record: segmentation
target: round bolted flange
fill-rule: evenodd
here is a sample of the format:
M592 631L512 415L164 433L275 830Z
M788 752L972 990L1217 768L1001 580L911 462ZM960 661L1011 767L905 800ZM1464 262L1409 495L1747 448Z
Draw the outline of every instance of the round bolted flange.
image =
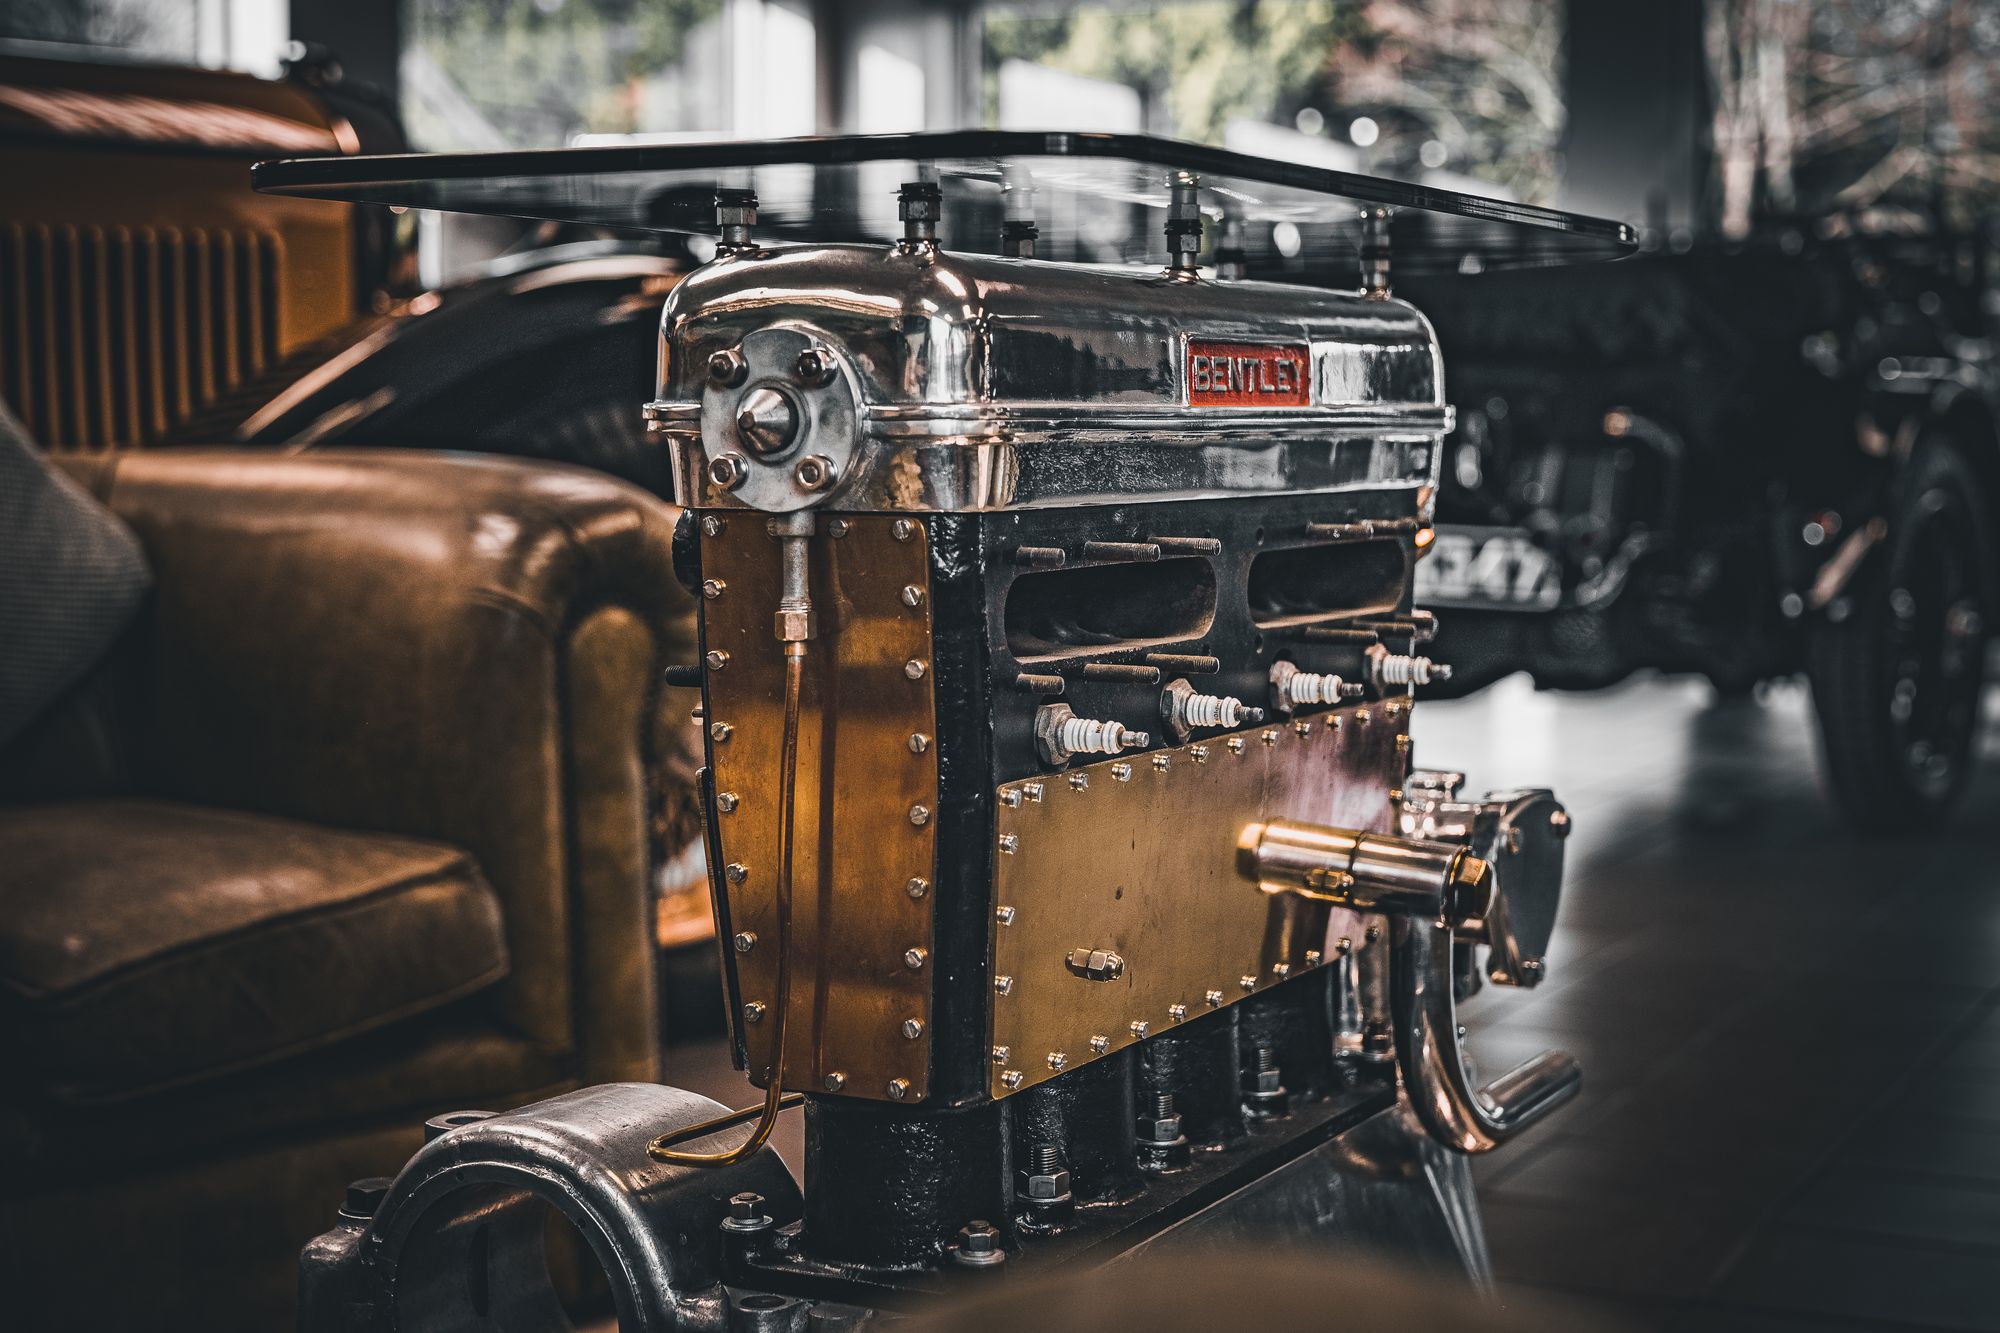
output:
M769 513L792 512L819 504L836 489L859 448L859 393L853 372L826 339L798 326L772 325L749 332L731 354L739 357L743 373L724 379L706 375L699 385L701 448L709 462L708 485L729 492L735 501ZM724 456L736 461L719 476L713 470Z

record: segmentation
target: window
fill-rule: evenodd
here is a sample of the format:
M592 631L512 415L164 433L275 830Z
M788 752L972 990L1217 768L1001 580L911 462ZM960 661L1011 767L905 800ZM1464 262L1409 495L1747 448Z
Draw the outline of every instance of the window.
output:
M1563 123L1561 0L1156 0L1153 4L991 5L983 14L984 119L996 127L1141 130L1342 169L1366 171L1545 203L1555 199Z

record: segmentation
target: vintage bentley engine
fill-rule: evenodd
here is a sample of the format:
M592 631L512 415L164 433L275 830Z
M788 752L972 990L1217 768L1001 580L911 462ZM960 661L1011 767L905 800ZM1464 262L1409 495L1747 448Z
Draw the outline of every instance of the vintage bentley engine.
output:
M364 1199L305 1255L305 1296L312 1327L525 1327L551 1306L535 1204L559 1208L593 1244L627 1327L834 1328L984 1275L1237 1236L1378 1248L1480 1275L1485 1251L1463 1155L1492 1148L1575 1091L1577 1066L1553 1052L1479 1087L1460 1048L1453 996L1480 981L1536 985L1554 918L1568 815L1546 790L1463 799L1457 774L1411 771L1413 691L1447 670L1424 655L1433 620L1411 605L1412 570L1427 541L1439 445L1451 425L1429 325L1386 292L1386 213L1364 221L1364 292L1213 278L1196 269L1204 194L1191 176L1157 174L1170 257L1164 270L1032 259L1035 227L1014 216L997 256L942 249L940 186L920 177L900 190L901 238L885 244L761 244L748 191L719 192L720 252L672 291L663 316L660 395L646 410L687 506L686 577L699 590L711 873L739 1061L766 1092L763 1108L731 1113L668 1087L593 1088L508 1114L448 1120L380 1200ZM802 1100L808 1128L803 1192L762 1144L775 1115Z

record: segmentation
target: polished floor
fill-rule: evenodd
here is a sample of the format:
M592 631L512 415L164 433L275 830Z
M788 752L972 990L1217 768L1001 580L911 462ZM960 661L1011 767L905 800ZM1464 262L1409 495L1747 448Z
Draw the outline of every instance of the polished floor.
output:
M2000 1330L2000 838L2000 724L1991 730L1987 768L1962 817L1946 834L1918 842L1876 840L1841 822L1819 793L1807 695L1784 686L1759 699L1716 703L1701 682L1647 680L1592 695L1539 695L1511 680L1468 700L1418 708L1417 762L1468 771L1473 786L1553 785L1574 813L1568 891L1545 985L1530 993L1489 990L1465 1007L1475 1052L1490 1073L1553 1044L1574 1051L1586 1067L1586 1091L1550 1123L1477 1165L1492 1250L1506 1292L1575 1303L1613 1329L1793 1333L1811 1329ZM716 1044L680 1052L670 1076L734 1102L746 1093ZM801 1145L795 1116L775 1140L796 1169Z
M1512 681L1471 700L1419 708L1418 762L1467 769L1476 784L1554 784L1576 817L1566 899L1545 985L1528 994L1490 989L1466 1007L1476 1053L1491 1072L1553 1044L1575 1051L1586 1067L1586 1092L1552 1122L1477 1165L1491 1243L1503 1283L1584 1301L1616 1325L1634 1330L2000 1329L2000 859L2000 727L1990 730L1987 767L1960 820L1943 835L1913 842L1872 839L1842 821L1820 794L1805 690L1782 686L1760 701L1716 703L1702 683L1648 681L1593 695L1537 695Z

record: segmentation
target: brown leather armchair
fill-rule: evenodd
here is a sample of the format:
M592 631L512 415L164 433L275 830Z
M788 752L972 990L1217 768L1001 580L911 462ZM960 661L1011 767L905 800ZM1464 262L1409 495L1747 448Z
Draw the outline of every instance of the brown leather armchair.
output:
M688 602L671 569L672 508L619 482L578 470L467 456L372 450L277 455L239 450L121 453L65 463L138 532L153 568L157 592L108 662L0 756L0 1259L9 1327L287 1327L299 1245L328 1225L349 1179L393 1171L419 1143L422 1119L452 1109L510 1107L587 1082L654 1077L657 1057L647 792L662 666L694 657Z

